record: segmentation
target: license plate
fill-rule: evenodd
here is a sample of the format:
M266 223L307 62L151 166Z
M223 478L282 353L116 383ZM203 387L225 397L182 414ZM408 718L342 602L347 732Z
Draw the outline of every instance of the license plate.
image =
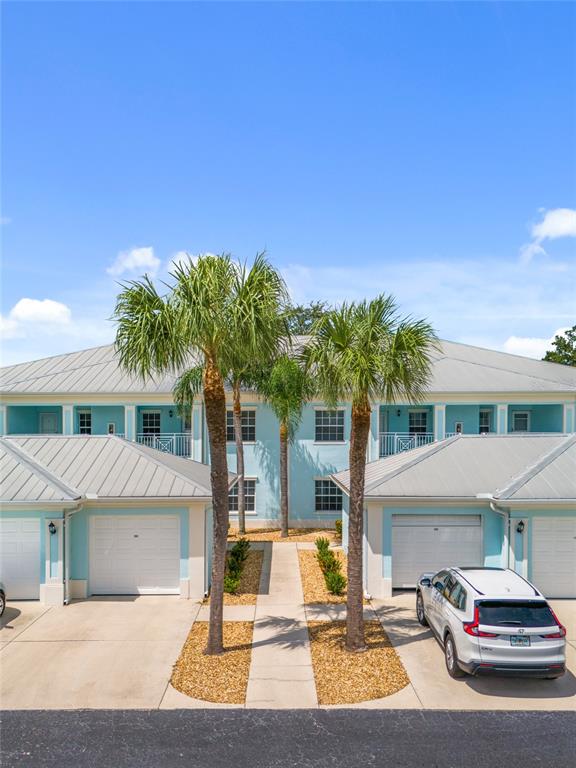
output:
M520 636L516 635L510 637L510 644L513 646L530 646L530 636Z

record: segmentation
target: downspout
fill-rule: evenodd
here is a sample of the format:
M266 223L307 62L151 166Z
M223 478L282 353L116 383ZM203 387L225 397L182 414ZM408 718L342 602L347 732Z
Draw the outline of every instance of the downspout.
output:
M498 506L498 505L491 493L480 493L475 496L481 500L488 501L491 510L504 518L504 533L505 555L504 559L505 563L504 568L510 568L510 518L509 509Z
M70 517L81 509L82 505L78 504L76 508L68 509L64 509L63 523L63 555L64 561L63 565L64 599L63 601L64 605L68 605L70 601L69 578L69 544L68 527Z

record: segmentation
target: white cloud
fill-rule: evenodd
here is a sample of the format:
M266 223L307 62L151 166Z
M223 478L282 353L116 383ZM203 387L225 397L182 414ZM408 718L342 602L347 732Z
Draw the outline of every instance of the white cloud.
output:
M128 272L142 274L146 272L153 276L157 273L161 260L154 255L154 249L151 247L132 248L127 251L120 252L111 266L106 269L107 273L115 277L120 276Z
M569 237L576 237L576 210L565 208L557 208L559 209L542 210L543 216L541 221L533 225L531 231L532 237L532 241L522 246L520 250L520 259L522 263L527 264L537 255L547 255L542 243L547 240Z
M68 306L60 302L49 299L40 300L27 298L21 298L12 308L7 316L0 318L0 328L2 337L6 339L27 337L29 334L50 332L60 330L65 326L69 325L71 320L71 311Z
M541 241L545 239L554 239L562 237L576 237L576 210L565 208L560 208L546 211L545 210L543 220L539 223L534 225L532 229L532 236L537 240Z
M545 353L552 348L552 343L557 335L562 335L566 332L567 328L558 328L551 337L547 338L533 337L511 336L506 340L502 346L503 351L514 354L541 359L543 358Z

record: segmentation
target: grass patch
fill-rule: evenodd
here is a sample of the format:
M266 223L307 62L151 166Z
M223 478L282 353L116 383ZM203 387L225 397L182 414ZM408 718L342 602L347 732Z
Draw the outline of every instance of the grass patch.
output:
M337 542L335 530L320 528L289 528L289 537L283 539L280 535L280 529L263 528L257 529L248 529L244 537L253 542L314 542L319 535L328 537L333 544ZM239 539L237 528L230 528L228 540L234 542Z
M208 656L203 653L206 646L208 634L208 622L196 622L191 630L174 667L171 679L172 686L179 691L191 697L217 703L244 704L245 700L250 666L253 629L253 622L223 622L225 653L219 656Z
M399 657L378 621L365 621L366 641L369 649L361 653L351 653L345 650L345 621L333 622L309 622L308 627L318 700L320 705L341 704L351 704L385 697L395 693L402 689L410 682Z

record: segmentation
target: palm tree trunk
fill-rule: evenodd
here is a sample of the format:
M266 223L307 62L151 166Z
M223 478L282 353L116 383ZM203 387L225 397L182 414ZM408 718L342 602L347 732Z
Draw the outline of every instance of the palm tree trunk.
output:
M281 538L288 537L289 519L289 501L288 478L288 429L286 423L281 423L280 428L280 489L281 511Z
M228 497L228 474L226 450L226 404L224 384L219 368L214 361L209 360L206 365L204 375L204 397L210 448L213 519L213 544L209 628L208 640L205 653L210 655L223 653L223 591L228 529L229 506Z
M241 402L240 397L240 387L238 382L234 382L233 389L233 420L237 462L236 473L238 477L238 481L237 485L238 491L238 519L239 535L243 536L246 532L245 525L245 505L244 468L244 458L242 434Z
M366 649L364 630L363 611L363 528L365 468L368 437L370 429L370 406L367 400L360 405L353 405L351 435L349 455L350 477L350 498L348 543L346 645L348 651L361 651Z

